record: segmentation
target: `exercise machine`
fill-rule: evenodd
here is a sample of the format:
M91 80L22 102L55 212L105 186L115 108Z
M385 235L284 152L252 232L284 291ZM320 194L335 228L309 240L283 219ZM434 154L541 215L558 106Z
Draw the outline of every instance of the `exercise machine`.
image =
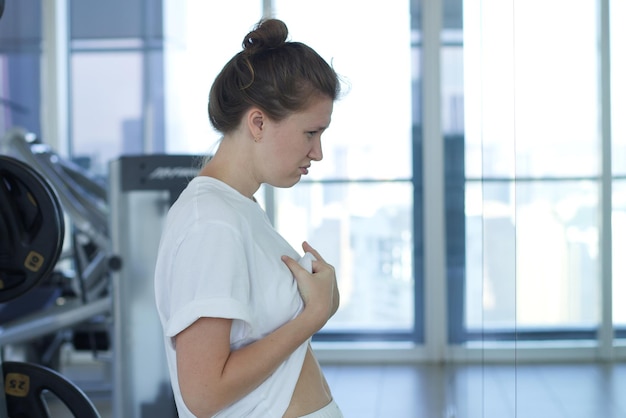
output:
M117 417L168 418L177 416L165 356L163 335L155 304L153 280L159 242L168 209L189 181L196 175L201 162L198 157L186 155L140 155L136 156L123 156L110 163L109 176L112 250L123 257L121 268L113 274L114 302L114 352L113 415Z

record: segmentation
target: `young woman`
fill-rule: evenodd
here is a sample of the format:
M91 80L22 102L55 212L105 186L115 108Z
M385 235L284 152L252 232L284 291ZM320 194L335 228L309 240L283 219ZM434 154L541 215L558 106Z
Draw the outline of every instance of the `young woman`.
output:
M169 211L158 255L155 280L157 306L163 327L172 386L180 417L342 417L310 346L310 339L338 309L339 297L334 269L305 241L302 250L315 256L308 270L299 264L300 256L275 230L253 196L263 182L276 187L291 187L307 174L312 162L322 160L321 135L330 124L333 105L340 91L337 74L314 50L302 43L287 41L288 29L281 20L269 19L260 22L243 40L243 49L226 64L211 88L208 110L211 123L223 136L218 150L189 184Z

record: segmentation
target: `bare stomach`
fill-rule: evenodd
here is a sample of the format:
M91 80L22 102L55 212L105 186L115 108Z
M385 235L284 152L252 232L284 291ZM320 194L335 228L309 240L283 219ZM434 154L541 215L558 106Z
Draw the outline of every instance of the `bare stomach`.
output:
M309 414L322 408L331 402L332 398L328 385L320 367L309 344L305 357L302 369L298 380L289 406L283 417L284 418L294 418Z

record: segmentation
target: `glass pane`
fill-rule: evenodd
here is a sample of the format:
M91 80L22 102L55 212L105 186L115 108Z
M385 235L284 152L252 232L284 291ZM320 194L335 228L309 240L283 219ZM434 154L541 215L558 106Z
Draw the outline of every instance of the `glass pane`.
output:
M617 175L626 175L626 119L622 116L626 114L626 77L622 76L626 73L626 26L622 23L626 21L626 1L620 0L610 2L611 32L611 92L612 120L612 151L613 172Z
M0 139L10 129L18 127L34 133L41 137L41 81L42 13L42 1L19 1L17 2L7 2L0 24ZM4 145L0 144L1 153Z
M623 116L626 112L626 78L622 76L626 71L626 26L622 23L626 17L626 1L610 1L611 33L611 82L612 130L612 156L613 174L617 176L626 176L626 120ZM626 293L626 259L622 256L626 243L626 194L626 181L622 178L613 182L613 212L612 221L613 267L612 271L613 279L612 287L613 299L613 319L616 327L626 328L626 306L623 302L623 297Z
M70 23L72 28L71 35L72 39L125 38L141 38L148 33L159 33L152 25L161 28L147 12L152 11L148 4L159 4L162 2L149 2L145 4L142 0L107 1L91 0L82 0L78 1L70 1Z
M626 293L626 259L623 255L626 244L626 217L626 180L613 181L613 208L612 223L613 257L612 256L613 266L612 272L613 278L612 290L613 298L613 319L616 326L621 327L626 327L626 305L623 300Z
M165 66L166 145L167 153L176 153L207 154L212 152L220 135L212 129L208 119L207 106L210 88L215 78L229 59L242 49L242 41L246 34L262 16L262 0L232 0L219 2L192 0L185 3L184 21L171 34L177 41L167 45L164 67ZM224 16L236 16L236 19L226 18Z
M409 179L411 175L411 46L409 0L386 2L382 20L380 4L358 0L320 0L303 12L302 4L289 0L275 0L275 16L284 20L290 29L292 40L307 43L321 54L347 82L345 89L347 94L335 104L332 123L323 137L324 162L310 174L316 179ZM370 28L376 28L376 33L385 36L370 36ZM358 9L358 18L352 19L346 17L354 14Z
M611 103L612 115L611 120L612 124L613 150L613 173L620 175L626 175L626 120L623 115L626 115L626 77L622 76L626 73L626 26L622 23L626 21L626 1L621 0L611 1Z
M466 184L465 206L466 220L466 272L465 295L465 325L467 329L476 330L483 328L490 329L515 328L515 223L513 203L511 196L511 186L508 182L482 184L475 182Z
M467 238L466 327L473 330L524 329L561 329L571 327L589 327L598 325L599 288L598 277L597 183L589 181L517 182L468 183L466 196Z
M596 17L596 1L574 2L566 0L491 1L466 0L464 11L465 87L465 117L467 141L466 169L468 177L503 177L586 176L597 175L599 170L598 105L598 57ZM567 19L562 17L567 10Z
M5 54L0 48L0 136L4 135L7 130L18 127L34 133L41 137L40 113L41 109L40 69L41 57L38 50L33 51L26 48L22 51L18 49Z
M463 48L458 46L444 46L441 51L442 69L441 79L442 87L442 128L444 135L451 135L463 133L465 128L464 123L464 108L463 104L464 98L463 65Z
M143 77L141 52L114 52L110 53L73 53L71 60L71 89L72 111L71 127L73 142L72 156L76 158L84 158L90 161L92 171L96 174L105 175L108 171L107 163L123 154L137 154L143 151L142 117Z
M276 227L292 246L301 252L301 243L306 239L331 264L335 267L342 299L340 309L326 326L325 330L402 330L409 331L413 329L414 315L414 293L412 253L413 249L412 224L413 211L412 202L413 190L410 182L384 183L346 183L330 184L305 182L290 189L276 189L277 213Z

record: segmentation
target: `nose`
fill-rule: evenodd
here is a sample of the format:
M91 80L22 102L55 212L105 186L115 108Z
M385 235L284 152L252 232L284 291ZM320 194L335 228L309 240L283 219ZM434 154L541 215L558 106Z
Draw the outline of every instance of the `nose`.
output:
M318 137L313 143L313 145L310 151L309 150L308 156L311 160L316 161L320 161L323 159L323 155L321 143L321 138Z

